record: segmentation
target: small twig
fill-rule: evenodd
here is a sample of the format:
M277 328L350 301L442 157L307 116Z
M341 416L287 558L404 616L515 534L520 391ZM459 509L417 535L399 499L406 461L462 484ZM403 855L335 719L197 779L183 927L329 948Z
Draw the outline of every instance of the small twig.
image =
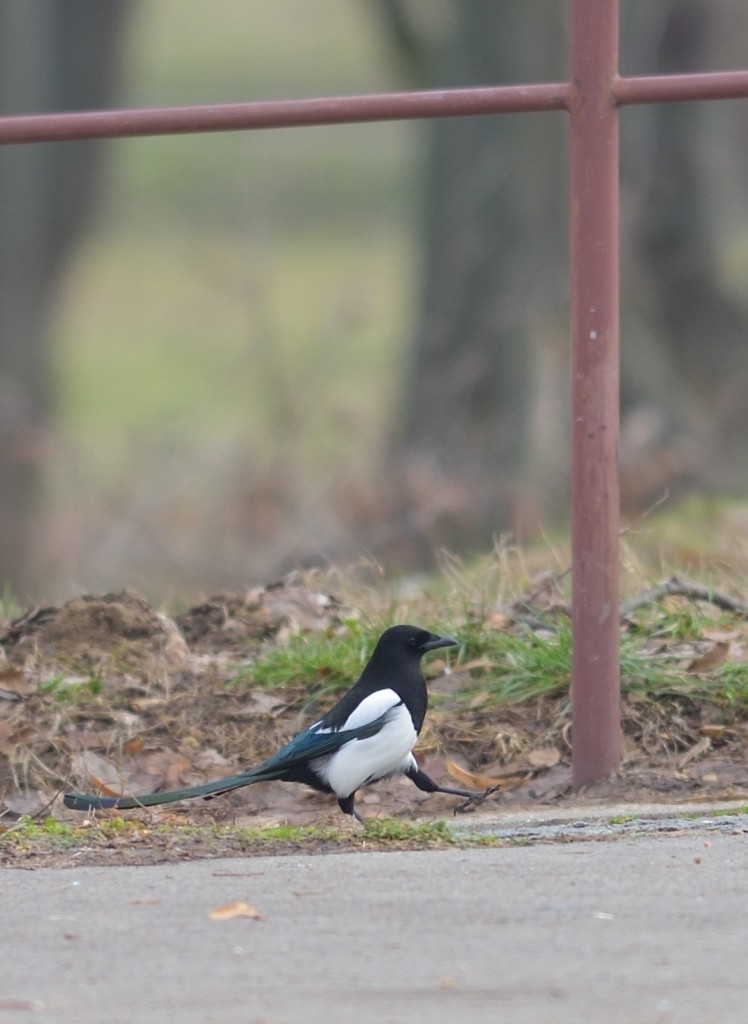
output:
M554 629L553 625L538 617L532 603L543 593L555 587L571 573L573 566L569 565L546 580L538 587L528 595L517 599L512 605L508 614L512 621L526 625L532 629L544 628ZM663 494L658 498L629 525L619 530L619 537L623 537L634 530L636 526L651 516L653 512L669 499L669 491L665 490ZM643 600L643 605L659 598L656 593L653 598ZM631 613L625 611L623 605L620 613L622 618Z
M520 599L515 602L515 606L519 608L522 607L530 609L534 600L544 592L558 585L565 577L571 573L572 568L570 565L544 581L538 588L527 596Z
M523 626L532 631L548 631L555 632L557 628L555 624L546 619L517 610L512 610L506 614L511 622L519 626Z
M558 587L559 583L572 571L570 565L546 580L527 596L516 599L505 612L508 618L517 625L522 625L534 631L543 630L555 631L556 627L545 619L539 611L533 607L533 602L544 592Z
M669 596L682 596L695 600L708 602L723 610L748 618L748 603L724 592L707 587L692 581L674 576L656 586L643 591L621 604L620 613L621 619L628 619L639 608L656 603Z
M655 604L670 596L681 596L697 601L707 602L724 611L729 612L742 618L748 619L748 602L720 590L714 589L677 576L674 576L657 585L642 591L621 603L619 614L621 621L629 620L635 612L644 607ZM520 610L528 605L523 601L516 604L507 613L508 617L518 625L523 625L533 631L542 630L555 631L556 627L553 623L535 615Z
M619 537L623 537L632 532L634 532L636 527L650 517L653 512L669 499L670 494L667 488L661 496L654 501L649 507L642 512L630 523L619 530Z
M748 619L748 603L723 591L714 589L678 576L673 577L641 592L621 603L619 612L620 620L628 620L635 611L645 606L655 604L669 596L682 596L693 600L707 602L720 609ZM555 586L571 572L571 565L546 580L528 596L515 601L507 613L508 617L517 624L522 624L533 630L542 629L555 630L554 625L537 616L532 606L534 601L543 592ZM637 524L648 518L654 511L668 499L670 493L666 491L630 525L620 530L619 536L624 536L633 530Z

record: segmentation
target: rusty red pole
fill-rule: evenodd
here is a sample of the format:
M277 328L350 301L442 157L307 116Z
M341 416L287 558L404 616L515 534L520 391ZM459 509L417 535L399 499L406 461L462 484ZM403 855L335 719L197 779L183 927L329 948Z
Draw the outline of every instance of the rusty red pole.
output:
M577 787L610 774L620 763L619 600L618 546L619 528L619 495L617 457L619 414L619 198L618 194L619 148L618 115L613 94L618 62L618 0L571 0L571 57L572 91L569 105L571 177L572 454L573 784Z

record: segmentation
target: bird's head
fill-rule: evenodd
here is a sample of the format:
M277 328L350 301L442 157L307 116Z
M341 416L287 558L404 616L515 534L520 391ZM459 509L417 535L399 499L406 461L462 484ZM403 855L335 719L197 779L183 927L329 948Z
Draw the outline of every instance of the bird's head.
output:
M450 636L437 634L411 625L398 625L388 629L383 633L376 647L393 652L397 651L407 656L415 656L419 659L428 652L437 649L457 645L457 641Z

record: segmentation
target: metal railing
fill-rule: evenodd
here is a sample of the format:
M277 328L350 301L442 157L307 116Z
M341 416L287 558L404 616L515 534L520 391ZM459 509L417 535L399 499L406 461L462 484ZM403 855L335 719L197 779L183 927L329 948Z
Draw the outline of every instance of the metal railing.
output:
M619 492L617 462L619 423L619 107L632 104L748 98L748 71L639 77L619 77L618 0L570 0L571 79L567 82L322 98L288 101L39 115L0 118L0 145L169 134L227 131L556 110L569 114L571 164L570 187L571 230L572 434L573 775L576 786L611 773L620 762L619 608Z

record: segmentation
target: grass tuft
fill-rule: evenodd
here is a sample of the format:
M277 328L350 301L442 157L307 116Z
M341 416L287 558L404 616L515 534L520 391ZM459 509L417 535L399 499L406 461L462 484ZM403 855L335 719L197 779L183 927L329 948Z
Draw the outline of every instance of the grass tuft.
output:
M373 650L381 630L373 627L365 627L356 622L348 622L345 634L329 636L325 633L311 633L292 636L287 644L267 647L254 664L236 675L231 682L238 683L248 681L269 689L298 684L309 686L321 684L325 691L348 688L360 673Z

